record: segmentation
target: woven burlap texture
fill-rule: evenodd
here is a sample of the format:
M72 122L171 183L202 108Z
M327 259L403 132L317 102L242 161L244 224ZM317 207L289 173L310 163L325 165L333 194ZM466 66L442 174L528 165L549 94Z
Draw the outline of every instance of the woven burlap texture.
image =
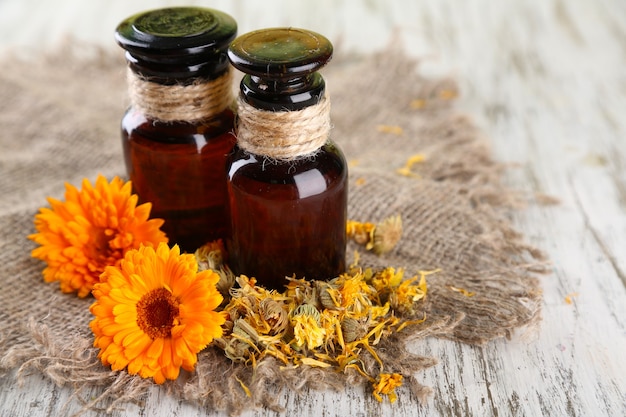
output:
M404 226L403 238L392 252L381 257L362 252L361 265L405 267L409 276L420 270L442 269L428 279L429 292L424 306L427 322L381 343L389 370L409 375L407 383L419 399L432 391L418 382L419 371L436 364L436 358L415 356L405 349L405 343L418 344L420 339L434 337L476 344L511 335L515 329L536 325L540 318L541 292L535 273L542 269L543 257L512 228L509 219L520 196L500 183L504 167L492 160L486 140L470 119L454 110L455 83L448 79L429 80L419 76L419 65L396 51L358 59L335 59L324 71L332 101L332 137L343 149L350 164L349 219L375 222L393 214L401 214ZM42 279L43 264L29 256L34 244L25 237L34 231L33 217L49 196L62 200L65 181L78 186L84 177L94 181L97 175L125 177L118 123L127 102L125 67L120 55L99 51L80 59L71 51L62 51L33 62L6 57L0 77L0 196L0 305L0 370L12 377L38 372L60 385L73 387L86 408L111 409L123 401L141 400L152 382L104 368L97 358L88 324L91 318L88 308L93 300L60 293L56 284L45 284ZM200 354L196 371L164 386L169 393L211 410L220 409L233 413L255 406L282 407L274 400L282 390L341 389L350 384L366 383L357 373L339 374L318 369L281 370L271 359L261 362L254 373L247 367L232 364L217 349L209 348ZM412 168L417 176L407 177L396 174L411 154L423 153L425 160ZM450 285L476 293L472 298L451 289ZM237 378L249 386L253 397L247 398ZM88 388L89 399L80 394ZM400 127L383 129L379 125Z

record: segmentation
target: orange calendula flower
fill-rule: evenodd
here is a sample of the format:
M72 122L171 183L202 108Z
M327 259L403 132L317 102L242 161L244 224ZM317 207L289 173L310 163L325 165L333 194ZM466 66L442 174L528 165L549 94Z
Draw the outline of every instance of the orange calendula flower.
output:
M94 187L87 179L83 180L81 191L70 184L66 184L65 203L48 197L50 208L41 208L34 221L37 232L28 237L40 245L32 251L31 255L47 263L43 273L45 282L59 281L61 290L66 293L77 292L80 298L88 295L106 266L118 264L128 250L137 248L141 245L156 245L161 242L168 242L165 235L160 229L163 219L148 219L152 205L148 203L137 206L138 196L131 194L131 184L116 177L109 183L104 176L99 175Z
M100 349L98 356L104 365L117 371L127 368L129 374L137 374L144 378L152 378L158 384L177 378L181 368L192 372L197 361L197 353L222 334L221 326L225 321L224 313L214 311L224 299L215 287L220 276L212 270L199 271L193 254L181 254L177 245L170 249L164 242L155 249L145 245L136 250L128 251L118 267L108 266L102 275L100 283L95 284L93 294L96 300L89 309L95 317L89 324L95 336L94 346Z

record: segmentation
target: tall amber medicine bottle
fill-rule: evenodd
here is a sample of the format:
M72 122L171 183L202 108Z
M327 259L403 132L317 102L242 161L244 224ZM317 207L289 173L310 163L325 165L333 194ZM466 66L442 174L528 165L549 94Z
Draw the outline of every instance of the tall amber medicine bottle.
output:
M178 7L153 10L132 16L118 26L115 35L118 44L127 51L130 106L122 120L121 126L124 155L128 174L140 201L152 203L152 217L165 219L163 228L170 240L170 244L179 244L182 250L192 252L208 241L225 237L228 226L225 168L226 158L233 146L232 76L227 57L227 45L235 38L237 27L233 18L226 14L212 9L192 7Z
M256 277L259 283L269 288L283 289L286 276L311 279L330 279L345 271L347 192L347 166L342 152L330 139L330 103L325 91L325 81L317 71L329 61L332 55L332 46L326 38L314 32L291 28L278 28L256 31L240 36L230 46L228 55L233 66L245 73L240 85L241 91L238 99L237 144L228 163L228 192L231 214L231 237L228 241L229 263L235 273Z

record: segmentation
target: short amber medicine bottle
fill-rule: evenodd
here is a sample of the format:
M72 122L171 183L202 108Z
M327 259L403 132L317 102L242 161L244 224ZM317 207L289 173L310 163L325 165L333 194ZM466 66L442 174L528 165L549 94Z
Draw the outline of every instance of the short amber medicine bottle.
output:
M347 198L347 166L342 152L330 138L330 108L324 80L317 71L332 58L332 44L323 36L313 32L291 28L279 28L256 31L240 36L230 45L228 54L232 65L244 73L238 98L237 143L227 164L228 174L227 184L231 215L231 238L227 242L230 266L235 273L256 277L259 283L269 288L283 289L288 277L325 280L345 272Z
M125 49L128 63L128 85L131 104L123 117L121 125L124 156L128 175L141 202L152 202L151 217L165 219L163 229L172 244L179 244L182 250L192 252L206 242L225 237L228 229L228 219L225 174L225 161L235 142L232 135L234 116L233 112L232 73L227 57L227 45L235 38L237 27L233 18L217 10L194 7L176 7L149 11L129 17L118 26L115 35L117 43Z

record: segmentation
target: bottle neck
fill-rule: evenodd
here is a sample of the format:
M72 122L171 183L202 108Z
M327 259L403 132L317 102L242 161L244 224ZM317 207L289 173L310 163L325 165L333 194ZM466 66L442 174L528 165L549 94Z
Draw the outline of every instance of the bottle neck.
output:
M199 79L208 81L216 79L222 76L225 72L229 71L229 63L226 54L221 51L216 54L202 54L174 56L153 56L146 54L139 55L131 53L127 51L125 55L129 67L137 76L155 83L166 85L184 85L196 83Z
M269 79L251 75L245 75L242 80L240 85L241 95L246 102L257 109L269 111L295 111L316 105L321 101L325 91L325 81L319 73L313 73L287 79Z

